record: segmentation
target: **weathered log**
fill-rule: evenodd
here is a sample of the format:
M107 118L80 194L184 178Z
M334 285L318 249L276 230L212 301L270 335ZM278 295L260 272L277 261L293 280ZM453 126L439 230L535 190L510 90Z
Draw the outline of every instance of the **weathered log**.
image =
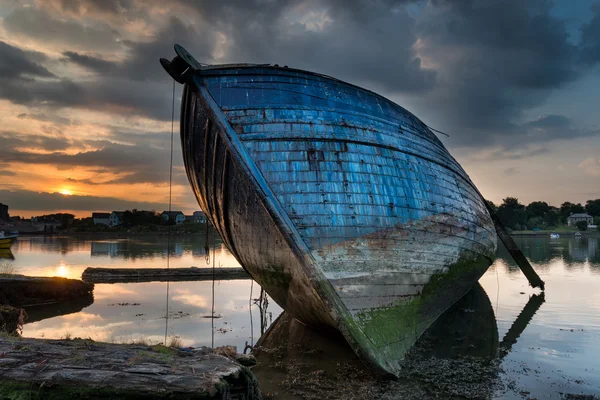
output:
M493 211L486 200L485 202L492 217L498 237L499 237L529 282L530 286L534 287L538 287L544 290L546 286L544 282L535 271L529 262L516 243L510 235L498 217Z
M0 398L71 398L165 399L169 398L186 399L242 399L246 400L261 399L257 381L250 370L229 358L215 354L210 348L204 348L184 351L160 346L127 345L102 343L85 340L0 339Z
M113 283L136 282L169 281L201 281L214 279L219 280L252 279L243 268L201 268L191 267L189 268L172 268L168 269L158 268L138 268L134 269L122 268L88 268L83 272L82 277L83 281L94 283Z
M93 293L94 285L90 283L86 283L79 280L56 277L32 277L20 275L2 275L0 278L0 304L7 304L18 307L24 307L41 304L46 304L59 301L89 296Z

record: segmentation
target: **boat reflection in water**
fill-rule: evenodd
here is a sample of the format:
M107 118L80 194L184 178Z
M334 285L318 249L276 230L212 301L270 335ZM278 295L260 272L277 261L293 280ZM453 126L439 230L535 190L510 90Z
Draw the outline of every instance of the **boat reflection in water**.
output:
M0 249L0 259L5 259L14 260L14 256L9 247L5 249Z
M500 342L493 308L487 295L480 285L476 284L466 295L449 309L423 334L410 351L403 362L399 381L382 384L374 379L339 333L333 332L323 335L295 320L284 312L260 339L254 350L258 363L253 370L259 380L263 393L269 393L275 398L320 398L326 395L336 398L454 398L492 398L497 387L500 361L510 350L544 300L544 294L533 295L504 338Z

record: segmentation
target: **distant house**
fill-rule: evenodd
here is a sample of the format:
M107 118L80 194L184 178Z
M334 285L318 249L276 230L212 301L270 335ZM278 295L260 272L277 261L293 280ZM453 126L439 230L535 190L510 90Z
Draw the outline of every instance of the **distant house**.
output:
M165 211L160 215L161 219L165 222L168 222L171 217L174 220L176 225L183 224L185 221L185 215L180 211Z
M204 212L202 211L195 211L192 216L194 222L201 223L205 223L207 222L207 218Z
M114 211L110 214L109 219L109 225L113 227L119 226L122 224L122 220L124 213L124 211Z
M590 215L586 213L575 213L570 215L567 219L567 225L570 226L575 226L578 222L583 221L585 221L588 225L592 225L593 223L593 217Z
M110 218L111 214L109 213L101 213L95 212L97 213L92 213L92 220L94 225L98 224L105 225L110 225Z

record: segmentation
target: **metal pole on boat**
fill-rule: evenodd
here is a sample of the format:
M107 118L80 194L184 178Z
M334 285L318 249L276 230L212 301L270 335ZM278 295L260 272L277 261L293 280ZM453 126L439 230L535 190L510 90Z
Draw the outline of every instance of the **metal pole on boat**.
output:
M535 271L527 259L506 229L500 220L484 199L484 201L494 223L497 234L517 264L528 280L530 285L535 288L538 287L544 290L546 286L544 282Z

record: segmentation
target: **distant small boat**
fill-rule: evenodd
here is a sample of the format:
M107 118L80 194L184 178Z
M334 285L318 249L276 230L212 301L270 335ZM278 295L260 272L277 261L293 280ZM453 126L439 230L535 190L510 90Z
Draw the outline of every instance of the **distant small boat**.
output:
M555 233L551 233L550 236L550 238L555 239L559 238L560 236L559 234Z
M583 235L579 232L577 232L573 235L576 237L580 237Z
M0 249L9 249L11 246L13 242L18 236L18 234L13 234L7 235L2 231L0 231Z

